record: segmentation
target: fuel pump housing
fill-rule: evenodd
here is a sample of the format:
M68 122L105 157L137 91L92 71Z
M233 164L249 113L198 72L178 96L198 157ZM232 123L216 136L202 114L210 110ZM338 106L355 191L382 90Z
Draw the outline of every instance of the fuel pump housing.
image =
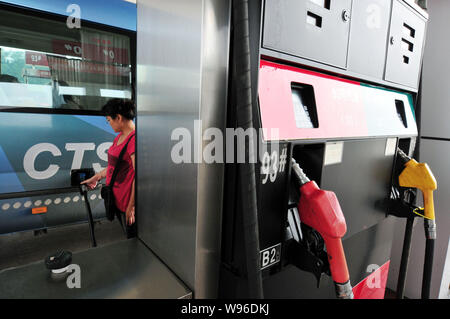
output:
M258 137L260 155L255 169L259 255L264 298L335 298L335 292L328 265L324 262L318 266L311 261L320 259L320 251L326 252L322 236L303 223L298 210L300 197L291 166L292 158L302 167L306 175L322 189L333 192L339 201L346 223L346 231L342 239L354 298L384 298L394 229L394 217L388 215L388 209L383 203L390 198L397 148L411 155L415 149L418 132L416 123L415 100L418 89L423 47L428 13L411 1L346 1L275 1L248 1L248 30L251 91L253 126L262 132ZM237 183L239 176L238 164L226 165L222 238L222 259L219 292L220 297L248 297L248 264L242 224L247 212L242 204L244 190ZM231 82L227 127L236 127L238 115L231 107L239 98L236 86ZM307 245L309 251L293 257L296 245ZM375 5L380 15L375 28L370 11ZM376 277L377 285L369 284ZM232 46L235 51L240 46Z

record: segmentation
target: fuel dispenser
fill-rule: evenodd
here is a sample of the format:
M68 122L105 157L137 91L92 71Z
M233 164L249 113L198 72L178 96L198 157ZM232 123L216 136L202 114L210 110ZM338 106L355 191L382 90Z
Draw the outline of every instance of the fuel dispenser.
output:
M245 200L252 187L237 183L243 175L238 163L226 166L222 238L222 257L219 297L312 298L384 298L390 261L395 219L385 204L391 197L398 147L410 156L416 148L417 129L415 96L417 92L426 24L429 15L413 1L339 1L274 1L235 1L248 9L247 20L241 21L247 36L247 46L236 45L235 39L240 36L236 23L232 37L233 49L232 66L237 66L235 56L247 58L246 86L241 86L237 81L231 81L227 127L240 128L242 113L233 107L242 99L242 87L252 92L243 100L252 107L251 117L246 118L259 131L259 157L255 167L256 226L250 231L243 224L249 213ZM377 29L368 23L374 4L380 15ZM259 262L250 263L248 258L254 258L254 249L259 249ZM239 80L238 67L234 67L230 78ZM234 5L234 18L242 12ZM247 245L249 236L255 245Z

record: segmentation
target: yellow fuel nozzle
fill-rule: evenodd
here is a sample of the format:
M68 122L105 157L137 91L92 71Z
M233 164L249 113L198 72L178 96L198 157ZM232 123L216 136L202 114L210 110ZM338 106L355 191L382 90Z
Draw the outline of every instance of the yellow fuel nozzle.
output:
M401 187L416 188L420 189L423 193L424 207L424 217L428 219L434 220L435 218L434 208L433 191L437 189L437 183L435 178L429 167L426 163L418 163L415 159L410 159L406 162L405 167L402 172L399 176L399 184ZM406 155L399 150L400 155Z

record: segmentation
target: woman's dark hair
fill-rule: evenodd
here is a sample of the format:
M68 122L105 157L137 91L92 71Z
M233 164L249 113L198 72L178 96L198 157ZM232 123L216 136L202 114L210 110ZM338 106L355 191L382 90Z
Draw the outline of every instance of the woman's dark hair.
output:
M103 112L105 116L109 116L113 119L115 119L119 113L121 115L125 118L129 120L133 120L136 115L136 108L134 102L130 100L115 98L117 99L112 99L107 102L102 108L102 112Z

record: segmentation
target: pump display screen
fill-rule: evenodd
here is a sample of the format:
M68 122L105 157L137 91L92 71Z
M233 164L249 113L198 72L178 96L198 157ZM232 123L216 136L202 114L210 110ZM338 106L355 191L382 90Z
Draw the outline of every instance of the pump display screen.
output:
M318 126L317 116L316 109L314 93L312 86L304 85L292 85L292 96L296 126L299 128L317 128Z

